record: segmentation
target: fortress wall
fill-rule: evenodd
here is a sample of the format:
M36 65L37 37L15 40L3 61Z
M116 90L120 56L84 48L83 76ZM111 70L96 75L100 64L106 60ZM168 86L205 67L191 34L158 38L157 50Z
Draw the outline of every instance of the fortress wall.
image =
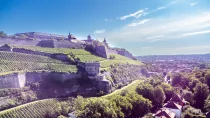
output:
M32 40L18 39L5 38L3 39L0 38L0 46L4 45L5 44L13 45L18 46L24 46L22 45L29 46L36 46L39 42L40 41Z
M105 58L108 58L107 49L105 46L99 46L95 47L95 52L96 54Z
M119 53L115 50L111 49L107 49L107 53L110 55L111 54L117 54Z
M26 73L26 78L27 82L33 83L43 81L41 80L48 79L52 79L63 82L67 80L69 80L77 78L81 78L82 76L82 74L80 73L64 73L48 72L39 72L41 73L33 72L30 72Z

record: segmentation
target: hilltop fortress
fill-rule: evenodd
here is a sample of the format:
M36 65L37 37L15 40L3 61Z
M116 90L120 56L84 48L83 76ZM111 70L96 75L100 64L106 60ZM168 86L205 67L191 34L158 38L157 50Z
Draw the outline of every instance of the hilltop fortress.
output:
M87 39L81 40L82 39L77 39L76 37L69 33L69 35L68 36L60 35L45 33L32 32L28 32L26 33L18 33L11 36L4 37L0 37L0 46L6 44L10 45L23 46L36 46L52 48L64 48L81 49L85 49L92 52L93 53L97 54L97 55L105 58L109 58L109 55L112 54L119 54L123 56L133 59L137 60L136 59L131 53L124 49L116 48L110 48L105 38L103 42L99 42L98 40L91 39L93 38L89 35L88 34Z
M19 55L24 54L28 55L41 56L38 58L44 58L55 59L62 62L58 62L70 67L71 68L72 66L78 70L74 72L70 71L61 72L60 70L56 71L56 67L52 70L48 70L44 68L50 68L50 62L40 62L40 64L35 63L31 62L35 65L31 65L36 67L36 65L41 66L30 70L24 70L28 68L16 67L19 69L5 71L1 69L0 78L0 88L19 88L23 87L29 83L41 82L47 79L57 81L64 83L67 81L71 81L73 89L69 89L72 87L68 87L67 93L75 93L71 90L75 90L79 91L81 89L83 93L87 91L94 86L96 89L109 93L114 85L112 80L110 80L112 75L109 71L103 70L109 67L117 63L121 59L112 60L114 59L113 55L119 55L126 56L122 58L124 58L135 61L135 57L131 53L124 49L116 48L111 48L105 39L101 42L92 38L89 34L86 40L78 40L76 37L69 33L69 36L58 35L43 33L31 32L26 33L20 33L10 36L0 37L0 53L3 53L0 56L16 54ZM49 50L56 49L76 49L87 53L93 57L99 60L92 61L92 57L88 61L80 60L86 57L77 58L72 52L63 53L59 52L52 53L47 51L37 50L33 50L33 46L35 48L40 48ZM75 86L79 86L78 82L81 77L82 80L86 80L83 78L88 78L93 86L88 87L84 90L81 88L74 89ZM106 61L110 61L110 65L105 67L103 63L104 59ZM136 67L137 68L135 75L141 75L140 68ZM122 80L124 81L118 81L124 84L131 82L127 79ZM14 63L19 63L18 60L14 60ZM4 63L7 65L7 57L6 59ZM124 64L128 63L127 61L123 60ZM43 64L48 66L42 67ZM32 47L32 49L26 48L28 47ZM25 62L20 61L21 64ZM120 77L120 78L124 78L125 76ZM77 55L83 55L83 53ZM118 82L114 82L117 84Z

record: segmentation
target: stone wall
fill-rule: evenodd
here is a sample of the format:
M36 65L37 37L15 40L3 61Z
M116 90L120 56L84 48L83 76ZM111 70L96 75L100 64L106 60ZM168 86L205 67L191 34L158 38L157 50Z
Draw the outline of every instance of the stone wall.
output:
M15 74L11 74L0 76L0 89L5 88L17 88L24 87L25 85L26 80L25 73L13 73Z
M30 73L26 73L27 82L33 83L42 81L44 79L52 79L57 80L63 82L65 82L67 80L79 78L83 77L82 76L82 74L80 73L66 73L50 72L38 72L40 73L34 72L28 72Z
M36 46L45 47L52 48L56 47L54 45L54 41L52 40L43 40L39 42Z
M96 46L95 49L95 53L100 56L106 58L108 58L107 49L105 46Z
M28 72L26 73L16 73L5 75L1 75L0 78L0 89L5 88L20 88L25 86L27 82L28 83L32 83L39 82L45 79L53 79L61 82L65 82L67 80L75 79L83 77L81 73L64 73L48 72Z

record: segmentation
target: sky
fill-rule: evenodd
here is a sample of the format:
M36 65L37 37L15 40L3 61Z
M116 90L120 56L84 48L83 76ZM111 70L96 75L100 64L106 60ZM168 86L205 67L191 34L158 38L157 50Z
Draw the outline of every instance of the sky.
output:
M105 37L110 46L115 47L125 48L136 56L143 55L163 55L186 54L199 54L210 53L210 0L0 0L0 29L8 34L12 34L26 32L42 32L56 34L67 35L69 32L79 39L86 39L87 35L91 35L93 39L103 40Z

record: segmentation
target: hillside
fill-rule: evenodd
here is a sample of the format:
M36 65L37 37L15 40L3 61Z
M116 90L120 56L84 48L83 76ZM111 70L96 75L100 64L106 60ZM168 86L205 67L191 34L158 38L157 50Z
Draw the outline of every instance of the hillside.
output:
M54 113L57 106L55 105L64 104L71 104L73 102L56 100L59 98L75 97L79 95L87 97L92 97L101 96L110 93L135 81L140 81L144 75L141 73L141 69L147 67L142 63L134 59L131 53L130 53L124 49L116 48L110 48L106 42L101 42L92 39L87 41L71 40L67 38L61 40L62 37L59 37L51 39L51 35L47 35L43 33L29 33L30 35L23 33L8 37L5 37L4 41L0 41L6 44L1 44L0 51L0 84L0 96L0 110L4 110L0 113L0 117L4 118L11 117L41 117L45 117L50 112Z

